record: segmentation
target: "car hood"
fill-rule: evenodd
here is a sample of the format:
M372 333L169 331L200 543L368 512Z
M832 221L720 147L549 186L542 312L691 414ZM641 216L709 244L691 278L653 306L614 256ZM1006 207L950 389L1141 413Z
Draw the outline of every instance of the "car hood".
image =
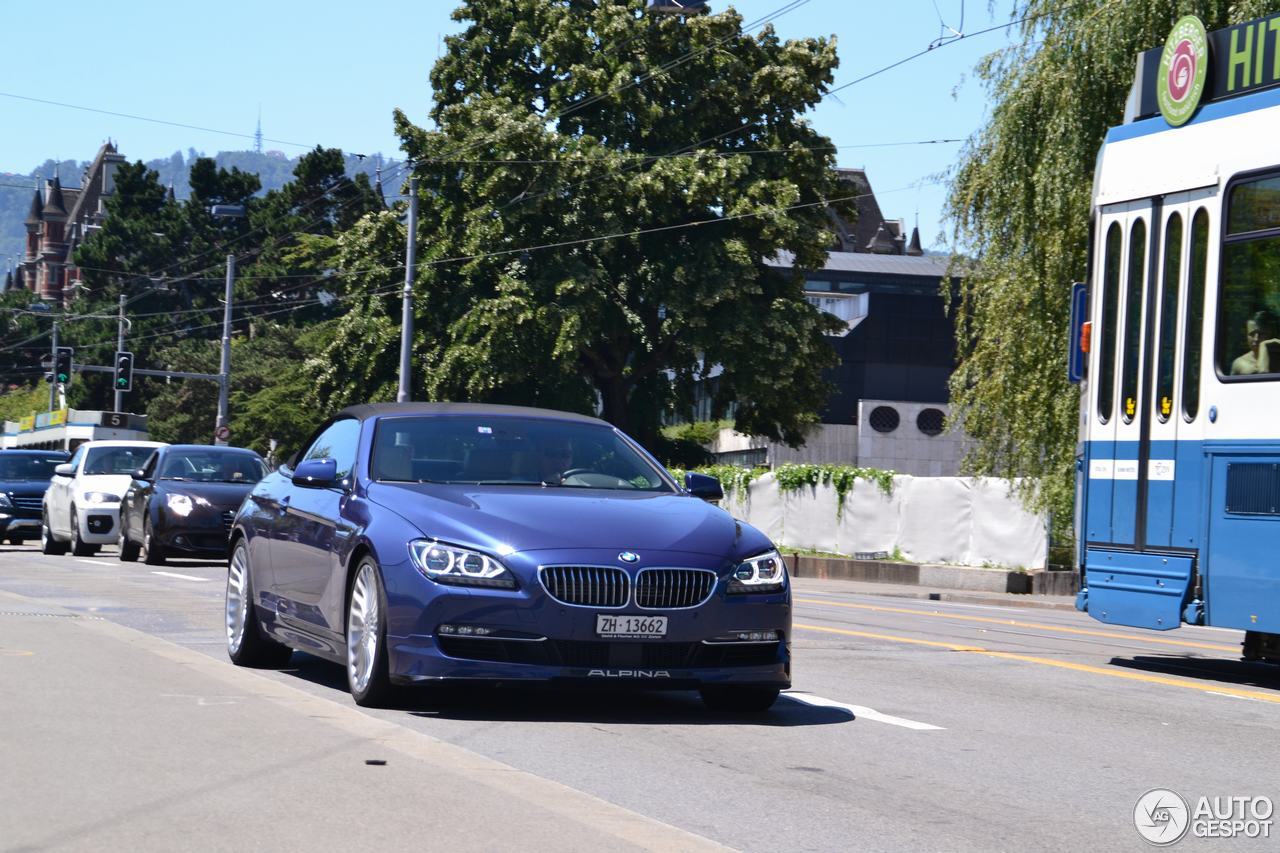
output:
M20 496L42 496L49 486L49 480L0 480L0 494Z
M187 482L174 480L161 480L156 482L155 495L160 496L172 494L181 494L201 499L219 510L236 510L256 484L248 483Z
M132 477L128 475L106 474L82 475L75 482L75 489L77 494L83 494L89 492L102 492L114 495L118 498L124 495L132 483Z
M559 488L375 483L368 487L368 498L406 518L429 537L500 552L608 548L668 551L736 558L770 547L767 537L712 504L684 495Z

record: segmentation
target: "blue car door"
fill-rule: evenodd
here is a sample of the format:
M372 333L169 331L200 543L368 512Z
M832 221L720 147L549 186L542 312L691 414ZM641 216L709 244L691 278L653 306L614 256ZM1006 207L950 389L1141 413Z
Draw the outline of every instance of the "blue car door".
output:
M335 459L338 475L334 484L324 487L309 487L291 483L284 488L276 528L271 540L271 571L280 619L322 640L340 639L344 632L341 615L345 612L345 566L342 557L348 552L353 526L343 518L343 507L350 498L349 489L359 441L360 422L349 418L336 421L323 430L298 460ZM342 649L340 641L334 650Z

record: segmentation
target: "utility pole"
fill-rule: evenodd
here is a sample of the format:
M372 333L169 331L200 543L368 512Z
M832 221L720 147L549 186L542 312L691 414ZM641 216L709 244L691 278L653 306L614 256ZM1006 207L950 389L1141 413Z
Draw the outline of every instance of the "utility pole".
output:
M413 285L415 281L418 202L418 179L414 177L410 178L409 200L408 236L406 254L406 267L402 313L402 332L397 402L408 402L410 398L410 368L413 331Z
M215 445L225 445L229 442L225 436L229 412L229 386L231 342L232 303L235 272L235 255L228 254L226 260L226 274L223 331L219 377L220 377L218 407L215 429Z
M119 297L118 334L116 351L120 352L124 351L125 345L125 326L126 322L124 313L126 300L122 292ZM118 412L123 412L123 400L124 392L117 388L114 393L114 406L113 411Z
M57 397L57 361L59 341L59 328L58 323L55 319L52 326L52 341L51 360L50 365L51 375L49 399L49 412L55 411L55 405Z

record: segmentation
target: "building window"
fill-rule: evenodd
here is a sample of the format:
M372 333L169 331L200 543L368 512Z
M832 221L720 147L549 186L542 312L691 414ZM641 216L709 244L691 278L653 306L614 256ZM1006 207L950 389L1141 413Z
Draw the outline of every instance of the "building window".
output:
M937 436L943 432L945 420L945 415L941 410L934 408L926 408L919 413L916 422L919 431L929 436Z
M871 411L869 418L869 425L876 431L882 433L890 433L896 430L900 423L900 416L896 409L888 406L878 406Z

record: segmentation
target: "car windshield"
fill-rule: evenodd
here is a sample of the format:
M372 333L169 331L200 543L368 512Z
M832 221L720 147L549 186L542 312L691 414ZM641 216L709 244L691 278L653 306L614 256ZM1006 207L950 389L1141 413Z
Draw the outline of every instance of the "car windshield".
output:
M172 451L165 455L159 464L158 479L202 482L257 483L266 475L265 466L257 456L244 452L209 449Z
M20 455L6 455L0 454L0 481L46 481L52 478L56 466L66 461L66 457L51 457Z
M370 467L373 478L381 481L451 483L669 492L674 490L658 469L616 431L604 425L504 416L446 416L382 418L376 429Z
M130 474L143 466L155 449L155 447L102 446L89 448L82 471L86 475L99 475Z

